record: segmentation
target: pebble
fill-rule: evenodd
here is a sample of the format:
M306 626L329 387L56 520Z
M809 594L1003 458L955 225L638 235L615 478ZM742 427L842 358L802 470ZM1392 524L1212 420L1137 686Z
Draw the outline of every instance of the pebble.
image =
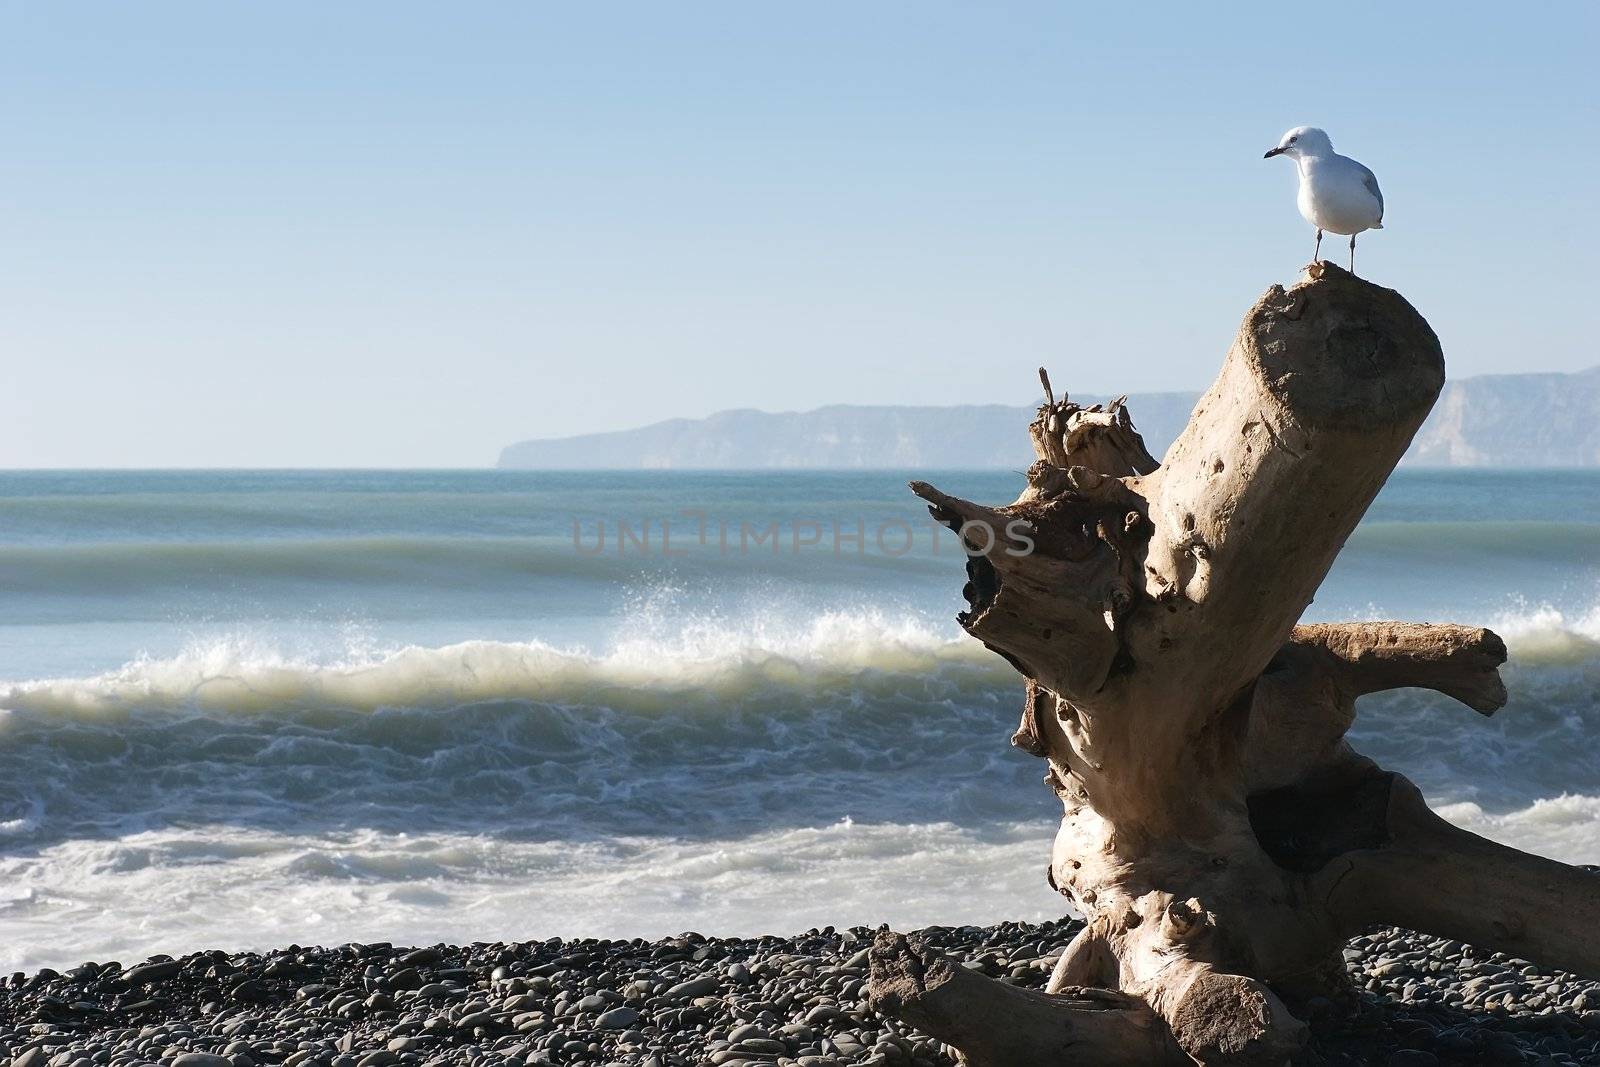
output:
M133 986L159 982L176 975L181 969L181 961L152 961L128 970L123 976L123 980Z
M627 1030L640 1023L642 1017L638 1011L627 1007L620 1007L601 1013L595 1023L596 1028L602 1030Z
M871 929L828 929L793 936L718 940L691 933L660 940L560 940L407 948L357 944L256 953L200 953L176 960L154 959L127 970L107 963L0 979L0 1062L23 1067L535 1067L695 1067L706 1063L776 1067L954 1067L944 1046L873 1010L866 1001ZM1481 1064L1600 1065L1600 985L1450 941L1383 929L1352 939L1343 956L1357 991L1345 1004L1324 999L1306 1007L1313 1039L1298 1063L1313 1067L1451 1067ZM930 928L922 932L935 946L979 972L1038 989L1078 924L1066 922Z

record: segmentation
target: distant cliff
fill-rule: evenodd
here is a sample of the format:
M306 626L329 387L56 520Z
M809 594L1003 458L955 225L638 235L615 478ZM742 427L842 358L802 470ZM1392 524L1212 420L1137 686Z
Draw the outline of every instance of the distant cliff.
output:
M748 409L721 412L702 419L674 419L630 430L515 443L501 452L498 467L528 469L1024 468L1033 460L1024 429L1035 407L1002 405L923 407L833 405L806 412L769 413ZM1405 460L1417 466L1600 467L1600 367L1577 373L1490 375L1450 382ZM1182 430L1199 395L1194 393L1131 394L1128 405L1151 453L1159 457ZM1074 395L1081 403L1106 399Z
M1600 366L1576 373L1485 375L1449 383L1406 457L1414 465L1466 467L1600 467Z

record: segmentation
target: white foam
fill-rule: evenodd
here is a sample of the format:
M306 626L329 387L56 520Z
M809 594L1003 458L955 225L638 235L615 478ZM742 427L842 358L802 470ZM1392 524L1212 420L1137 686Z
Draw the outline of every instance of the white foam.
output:
M463 834L394 834L362 829L311 835L215 826L149 831L106 840L69 841L0 862L0 970L70 967L86 959L132 962L150 955L220 947L232 950L365 940L411 944L550 937L659 937L691 929L732 936L798 931L812 926L957 924L1059 918L1066 910L1040 874L1053 829L1049 822L1021 823L977 833L948 823L882 824L845 819L830 825L776 830L739 838L622 837L597 840L526 842ZM1473 803L1444 806L1440 813L1466 829L1569 862L1600 862L1600 797L1563 795L1505 815L1488 815Z
M1525 604L1496 614L1488 625L1506 639L1513 661L1566 664L1600 660L1600 603L1578 612L1564 611L1546 603L1534 605Z
M399 706L445 707L500 698L588 703L603 693L637 707L644 695L697 690L728 697L769 686L829 687L870 672L912 673L959 667L975 668L998 684L1013 678L1009 668L980 645L920 616L871 608L834 610L796 619L769 610L734 618L711 615L676 617L652 596L639 601L617 626L608 648L598 651L543 642L466 641L441 647L380 647L362 627L347 626L342 645L327 656L288 652L254 635L230 634L194 643L172 658L139 657L117 669L86 678L56 678L0 685L0 707L68 715L102 715L138 708L228 712L311 706L363 710ZM1575 614L1541 603L1499 612L1489 624L1508 641L1513 666L1600 664L1600 605Z
M560 648L544 642L468 641L439 648L347 649L328 661L289 656L268 644L235 635L197 644L168 659L141 657L116 670L92 677L37 680L0 688L0 707L64 715L95 716L135 709L247 712L283 707L327 707L360 710L401 706L447 707L498 699L524 699L586 704L602 698L635 707L651 693L697 691L729 697L767 686L829 687L869 672L920 672L958 665L1000 681L1011 674L1003 662L970 640L960 640L913 616L890 617L870 611L828 611L794 627L758 617L734 623L714 618L691 618L673 630L656 620L634 619L605 653Z
M1052 827L1028 824L980 836L950 824L869 824L844 819L834 825L774 831L737 839L689 841L668 837L562 842L517 842L477 836L384 834L368 830L308 836L217 826L142 833L111 840L62 842L36 855L0 858L0 970L71 966L86 959L132 962L154 953L378 940L404 944L550 937L660 937L689 929L744 936L830 925L920 925L1060 917L1065 906L1039 875ZM222 859L216 845L226 838L233 856Z
M1436 809L1440 815L1464 829L1518 848L1570 863L1600 864L1600 797L1577 794L1564 794L1557 797L1540 799L1530 806L1503 814L1486 814L1480 806L1470 802L1442 805Z
M209 947L235 948L362 939L417 943L553 936L658 936L690 928L729 934L770 933L815 925L956 923L1059 916L1063 908L1040 874L1053 828L1047 823L995 827L1024 808L997 801L993 780L974 780L971 807L979 830L941 822L873 822L929 818L924 807L866 811L827 826L763 828L742 837L722 824L699 826L690 840L683 821L637 825L660 836L585 836L553 808L542 841L455 832L478 822L447 819L448 830L410 834L250 819L205 827L153 808L147 822L64 838L40 831L74 817L68 801L8 812L0 832L38 845L0 858L0 971ZM883 713L889 691L910 722L926 705L906 680L938 677L946 687L967 686L950 705L1010 712L1018 679L1003 661L949 627L906 612L844 608L803 618L758 610L734 617L676 614L671 599L638 603L604 649L562 648L543 642L470 641L438 647L376 648L361 630L324 657L237 635L196 643L175 657L141 658L96 677L41 680L0 688L0 705L40 719L68 718L56 753L70 760L67 740L132 734L145 710L260 716L250 728L288 745L345 745L345 738L290 736L265 714L282 707L439 708L511 698L655 713L694 700L731 707L757 692L812 722L818 707ZM1538 753L1570 753L1593 703L1589 680L1600 665L1600 608L1574 615L1536 604L1492 620L1512 647L1514 696L1533 707L1579 708L1526 738ZM1600 798L1574 793L1494 815L1475 804L1448 804L1442 814L1477 833L1572 862L1600 862ZM271 776L264 797L327 755L264 750L228 773ZM451 803L459 792L443 770L427 795L349 794L384 804ZM474 775L480 736L427 757ZM817 743L856 746L859 732L837 725ZM382 757L392 736L373 729L358 742ZM1592 788L1569 778L1531 785L1530 792ZM174 767L185 760L172 746L139 750ZM375 757L359 789L385 780L389 764ZM1001 758L1005 724L996 712L996 746L985 757ZM203 787L256 788L227 775ZM433 716L380 716L402 728ZM190 797L197 782L179 777L173 787ZM225 819L215 807L200 807L204 819ZM1378 702L1363 715L1386 714Z

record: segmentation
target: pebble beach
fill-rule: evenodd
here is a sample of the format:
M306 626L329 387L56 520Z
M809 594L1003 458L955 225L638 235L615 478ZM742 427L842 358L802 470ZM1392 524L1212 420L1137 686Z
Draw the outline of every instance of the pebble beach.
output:
M655 941L551 940L413 948L374 944L287 948L265 953L204 952L128 963L89 961L62 974L50 969L10 976L0 994L0 1054L15 1067L264 1067L492 1067L553 1064L699 1065L953 1065L957 1061L942 1045L874 1012L867 1004L867 952L873 930L812 930L798 936L721 939L690 933ZM1296 1063L1321 1065L1600 1064L1600 986L1463 944L1385 929L1353 940L1345 955L1359 995L1349 1006L1312 1003L1312 1043ZM942 950L996 979L1041 988L1076 922L928 928L921 933Z

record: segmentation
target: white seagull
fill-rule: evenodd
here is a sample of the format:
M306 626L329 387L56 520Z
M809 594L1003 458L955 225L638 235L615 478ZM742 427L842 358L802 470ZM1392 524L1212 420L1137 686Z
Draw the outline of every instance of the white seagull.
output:
M1298 207L1303 217L1317 228L1313 262L1317 260L1324 231L1350 236L1350 271L1354 273L1355 235L1369 229L1381 229L1385 203L1376 178L1370 169L1354 159L1335 153L1328 135L1318 127L1300 126L1286 132L1277 146L1266 152L1263 159L1284 154L1296 161L1299 176Z

